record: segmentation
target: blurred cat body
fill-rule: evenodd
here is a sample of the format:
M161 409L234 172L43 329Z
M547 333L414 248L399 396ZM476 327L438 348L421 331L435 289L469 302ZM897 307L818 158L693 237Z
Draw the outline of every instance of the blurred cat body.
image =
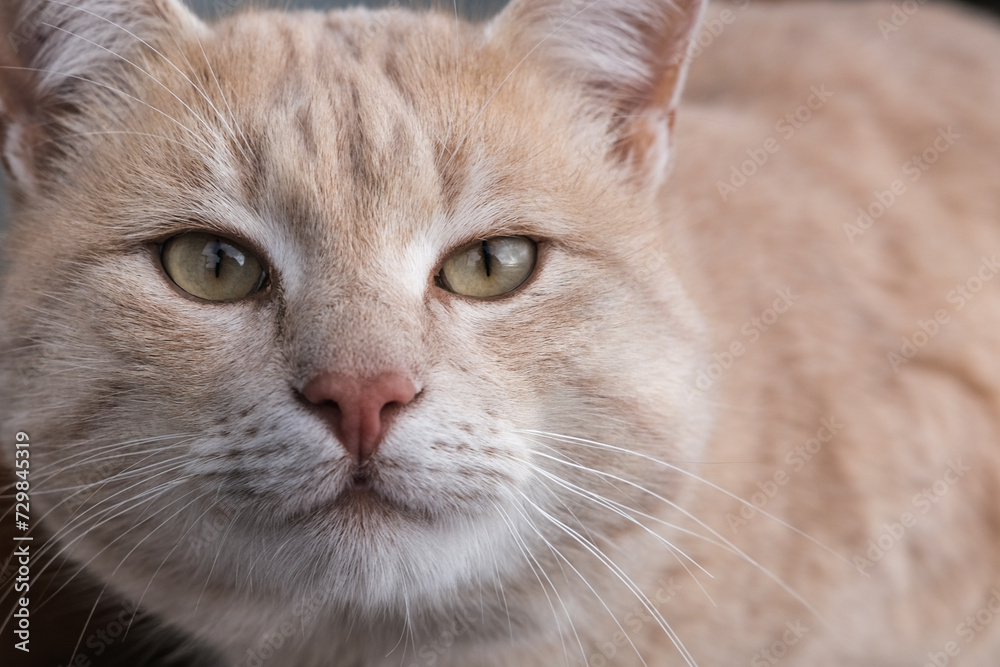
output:
M468 26L445 14L355 10L327 14L248 11L207 26L174 0L81 0L6 8L11 34L24 36L2 78L4 158L15 200L0 323L0 434L9 463L16 431L31 435L35 515L73 564L204 645L226 664L329 665L767 664L916 665L956 644L963 665L992 665L1000 651L1000 623L960 632L1000 585L999 297L993 284L999 246L1000 30L945 8L924 6L897 31L879 32L887 4L722 5L707 14L713 43L690 48L703 8L699 2L518 0L485 26ZM331 369L358 379L399 372L412 380L418 397L397 413L370 464L372 492L349 494L355 463L302 394L310 380ZM160 267L158 246L175 235L200 230L239 240L268 266L268 288L239 302L207 303L182 294ZM470 240L524 236L539 242L539 264L527 284L501 299L475 300L448 293L433 281L443 259ZM692 74L678 110L689 55ZM205 523L221 528L206 542Z

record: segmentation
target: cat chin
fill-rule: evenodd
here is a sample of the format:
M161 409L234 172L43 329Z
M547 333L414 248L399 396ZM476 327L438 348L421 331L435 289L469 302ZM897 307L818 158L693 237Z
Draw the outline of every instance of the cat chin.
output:
M378 617L402 608L433 610L451 603L465 587L508 573L509 567L495 561L500 553L504 562L511 562L509 555L518 548L509 528L497 517L456 518L449 521L429 521L408 511L401 512L390 502L354 498L344 501L354 506L325 525L337 527L327 534L299 530L302 548L313 548L322 564L321 586L330 593L328 602L351 607ZM315 581L300 581L295 583L303 592L314 590ZM317 527L321 532L325 526L322 521ZM314 546L325 542L326 548Z
M156 590L162 595L167 618L182 618L194 612L206 589L239 607L309 604L317 610L349 609L353 617L377 620L405 608L432 613L449 606L464 590L511 574L512 555L519 551L512 529L499 518L476 515L445 520L431 518L370 491L351 491L313 512L284 523L283 529L244 526L229 533L225 552L210 549L170 573L157 569L164 559L155 548L133 560L127 573L120 570L115 579L129 582L126 593L145 596L145 601L156 608ZM250 573L244 563L255 563ZM111 558L100 569L112 566Z

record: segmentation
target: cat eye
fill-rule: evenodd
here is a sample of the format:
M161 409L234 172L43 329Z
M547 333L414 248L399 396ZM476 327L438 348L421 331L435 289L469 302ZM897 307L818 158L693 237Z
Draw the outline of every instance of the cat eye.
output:
M444 289L460 295L479 298L496 297L513 291L527 280L534 271L537 254L536 242L524 237L495 237L470 244L457 252L447 259L437 277L438 284Z
M259 290L266 280L266 274L260 262L246 249L230 240L208 233L192 232L176 236L166 241L162 247L161 260L166 273L179 288L196 297L211 301L231 301L245 298Z

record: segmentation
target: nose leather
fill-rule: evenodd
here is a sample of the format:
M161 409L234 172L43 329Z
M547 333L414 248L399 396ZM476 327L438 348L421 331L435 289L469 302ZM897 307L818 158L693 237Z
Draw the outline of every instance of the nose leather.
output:
M307 383L302 392L307 400L323 409L321 413L346 451L360 463L364 463L374 454L384 437L389 418L395 410L410 403L416 395L414 384L407 375L397 372L389 372L366 378L354 377L332 372L324 372L314 377Z

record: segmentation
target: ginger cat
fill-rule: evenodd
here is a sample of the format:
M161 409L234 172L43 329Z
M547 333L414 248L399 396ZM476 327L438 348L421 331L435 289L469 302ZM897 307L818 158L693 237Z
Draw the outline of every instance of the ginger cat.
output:
M1000 267L1000 31L993 21L923 4L721 2L707 10L699 0L515 0L492 21L474 26L445 13L244 11L207 25L176 0L16 0L3 4L2 153L14 203L0 301L0 433L7 486L4 665L195 664L256 667L647 665L995 665L1000 656Z

